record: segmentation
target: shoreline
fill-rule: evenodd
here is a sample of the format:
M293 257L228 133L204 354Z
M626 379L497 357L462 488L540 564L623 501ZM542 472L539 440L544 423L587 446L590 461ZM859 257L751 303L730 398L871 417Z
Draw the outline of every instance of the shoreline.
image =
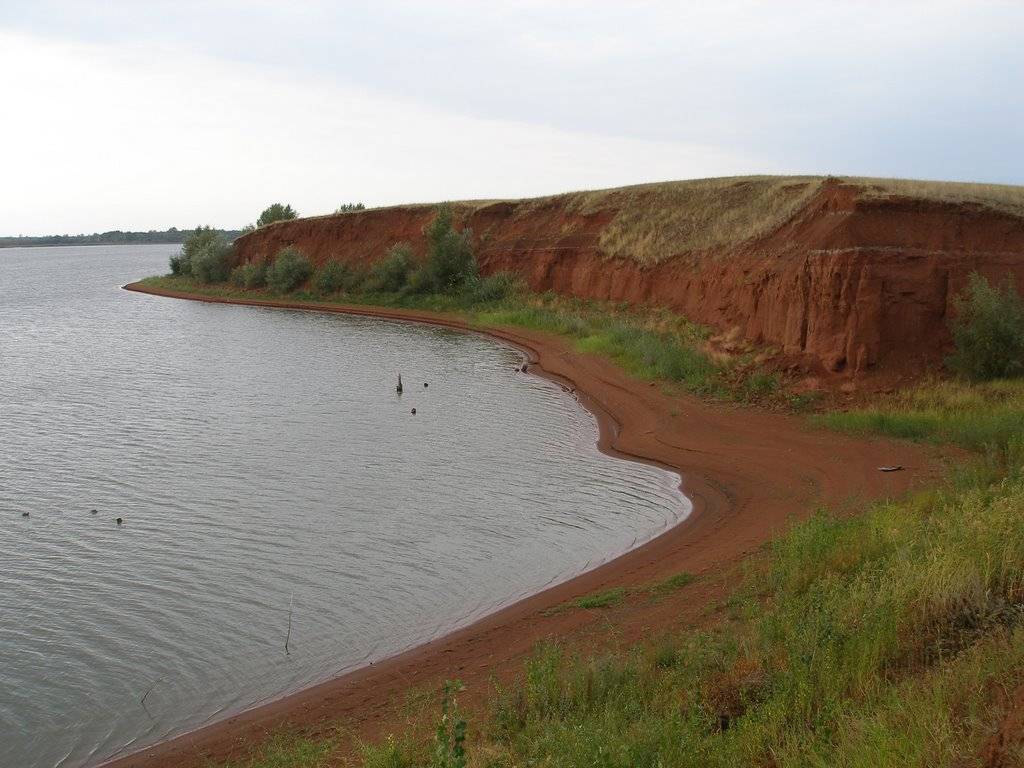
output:
M402 690L456 676L481 688L499 667L507 673L540 639L565 636L590 621L577 610L549 616L547 610L595 590L646 583L684 571L701 575L721 572L761 546L792 519L808 515L814 504L832 504L897 495L935 476L935 449L880 439L859 439L810 430L801 418L701 401L695 397L664 395L658 386L632 379L610 361L574 351L562 338L518 328L477 328L456 317L423 311L268 299L241 299L153 289L134 282L122 288L145 294L223 304L330 312L429 324L488 335L525 351L534 372L571 388L582 406L595 415L599 428L598 448L604 453L666 468L681 475L681 489L693 505L689 515L645 542L593 568L399 654L102 764L106 768L149 768L153 766L194 766L231 757L283 724L325 733L337 719L352 720L356 732L371 733L389 720ZM910 471L889 474L876 471L882 464L902 464Z

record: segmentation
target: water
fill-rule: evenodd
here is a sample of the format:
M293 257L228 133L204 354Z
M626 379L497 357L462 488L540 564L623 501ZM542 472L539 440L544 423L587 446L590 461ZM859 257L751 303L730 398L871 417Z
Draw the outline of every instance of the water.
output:
M595 421L560 387L537 377L513 373L522 354L484 337L421 326L333 315L205 304L133 294L118 285L165 269L169 245L0 250L0 763L21 768L89 765L393 654L614 556L669 526L689 512L675 474L599 454ZM400 399L393 390L399 369L407 387Z

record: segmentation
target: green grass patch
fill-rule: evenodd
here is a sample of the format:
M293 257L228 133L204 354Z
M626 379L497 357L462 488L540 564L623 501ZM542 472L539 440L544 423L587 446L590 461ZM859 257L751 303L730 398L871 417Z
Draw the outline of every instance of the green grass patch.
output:
M1014 379L972 384L956 381L935 382L901 392L867 408L816 415L811 418L816 424L856 435L877 434L906 439L939 443L952 443L971 450L982 450L992 446L1005 446L1020 440L1024 433L1024 380Z
M334 740L312 739L292 734L280 733L273 736L255 749L246 757L226 763L220 764L221 768L323 768L328 765L335 746Z
M624 599L627 593L626 589L622 587L617 587L578 598L573 601L574 606L581 609L601 609L615 606L621 603Z
M696 578L694 575L686 572L680 572L650 586L647 590L652 594L658 596L669 594L678 590L694 582Z

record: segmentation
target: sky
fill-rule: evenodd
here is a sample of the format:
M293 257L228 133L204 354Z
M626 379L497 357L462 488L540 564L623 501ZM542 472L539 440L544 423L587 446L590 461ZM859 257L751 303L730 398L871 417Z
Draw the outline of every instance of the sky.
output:
M376 205L476 198L519 197L660 180L761 173L865 175L1024 184L1024 2L920 2L747 2L461 1L347 3L312 0L123 1L0 0L0 236L212 225L230 228L252 222L271 201L290 202L303 216L330 212L346 201Z

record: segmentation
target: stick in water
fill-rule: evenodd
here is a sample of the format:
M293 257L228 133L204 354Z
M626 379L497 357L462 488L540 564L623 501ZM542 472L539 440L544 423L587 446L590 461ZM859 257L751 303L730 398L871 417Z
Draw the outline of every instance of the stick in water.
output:
M287 633L286 638L285 647L286 655L290 655L289 646L292 623L292 612L293 607L294 593L292 593L290 598Z
M151 720L155 720L146 705L146 699L152 691L155 686L161 680L157 680L149 687L141 699L140 702L147 715Z

